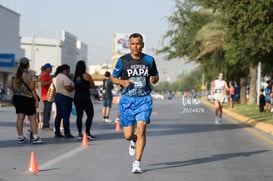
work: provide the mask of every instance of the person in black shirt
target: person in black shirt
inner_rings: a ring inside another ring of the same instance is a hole
[[[81,140],[83,136],[82,133],[82,125],[83,113],[85,112],[87,116],[85,127],[85,131],[88,139],[91,140],[97,138],[91,134],[90,131],[92,124],[93,120],[94,112],[93,104],[91,100],[90,90],[91,88],[95,88],[95,85],[91,75],[86,72],[86,66],[84,61],[81,60],[77,62],[73,81],[74,81],[75,88],[74,103],[76,110],[76,114],[77,116],[76,121],[78,132],[78,139]]]

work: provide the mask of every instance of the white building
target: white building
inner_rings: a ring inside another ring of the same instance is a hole
[[[78,40],[76,36],[70,33],[63,30],[56,38],[45,38],[33,36],[34,37],[20,37],[19,32],[20,34],[20,14],[1,5],[0,6],[0,25],[1,23],[0,33],[0,88],[3,88],[4,98],[10,97],[10,93],[7,87],[7,83],[10,78],[16,71],[18,63],[21,57],[27,57],[31,59],[30,68],[40,73],[41,66],[48,62],[54,65],[53,72],[54,73],[56,67],[62,64],[67,64],[70,66],[72,75],[74,73],[77,60],[83,60],[87,63],[88,54],[87,53],[87,44],[84,43]]]
[[[21,46],[25,51],[25,56],[31,59],[31,68],[39,73],[41,68],[45,63],[49,63],[53,65],[53,73],[57,66],[64,64],[68,64],[71,68],[70,72],[73,74],[75,70],[75,65],[78,60],[84,60],[87,64],[87,59],[88,55],[87,50],[87,44],[84,43],[77,40],[77,37],[70,33],[63,30],[60,35],[56,37],[56,39],[52,38],[30,37],[22,37],[21,42]]]
[[[0,33],[0,82],[0,86],[3,90],[4,95],[9,94],[9,91],[7,87],[7,82],[9,78],[16,70],[16,63],[24,54],[23,50],[20,47],[19,25],[20,15],[17,13],[1,5],[0,6],[0,26],[1,24]],[[4,96],[5,100],[6,96]]]

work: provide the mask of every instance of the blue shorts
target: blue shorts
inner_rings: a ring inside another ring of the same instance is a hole
[[[103,102],[103,107],[110,107],[111,109],[112,103],[112,98],[110,99],[104,99]]]
[[[142,96],[132,96],[122,95],[119,102],[119,106],[121,125],[124,127],[130,126],[134,126],[135,125],[137,121],[143,121],[147,123],[148,125],[150,122],[150,118],[152,111],[153,105],[153,101],[151,96],[150,95]]]

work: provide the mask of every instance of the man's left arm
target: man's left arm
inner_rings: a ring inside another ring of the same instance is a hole
[[[159,80],[159,75],[155,61],[154,59],[152,65],[152,70],[150,78],[150,82],[153,84],[156,84]]]

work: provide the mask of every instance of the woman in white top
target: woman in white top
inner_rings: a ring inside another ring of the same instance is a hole
[[[70,67],[65,64],[61,66],[61,73],[60,73],[56,76],[55,83],[56,90],[55,101],[57,110],[57,114],[55,120],[55,137],[58,138],[63,137],[70,138],[75,137],[71,134],[70,129],[70,116],[72,108],[72,104],[74,95],[74,84],[72,80],[70,80],[68,76],[70,72]],[[63,119],[64,131],[64,136],[61,134],[60,129],[60,124],[62,119]]]
[[[218,78],[219,79],[214,80],[212,87],[212,89],[214,93],[213,100],[214,98],[215,110],[215,124],[219,125],[221,124],[222,112],[223,103],[225,98],[224,91],[224,90],[228,91],[229,89],[225,80],[223,80],[223,73],[219,73]]]

